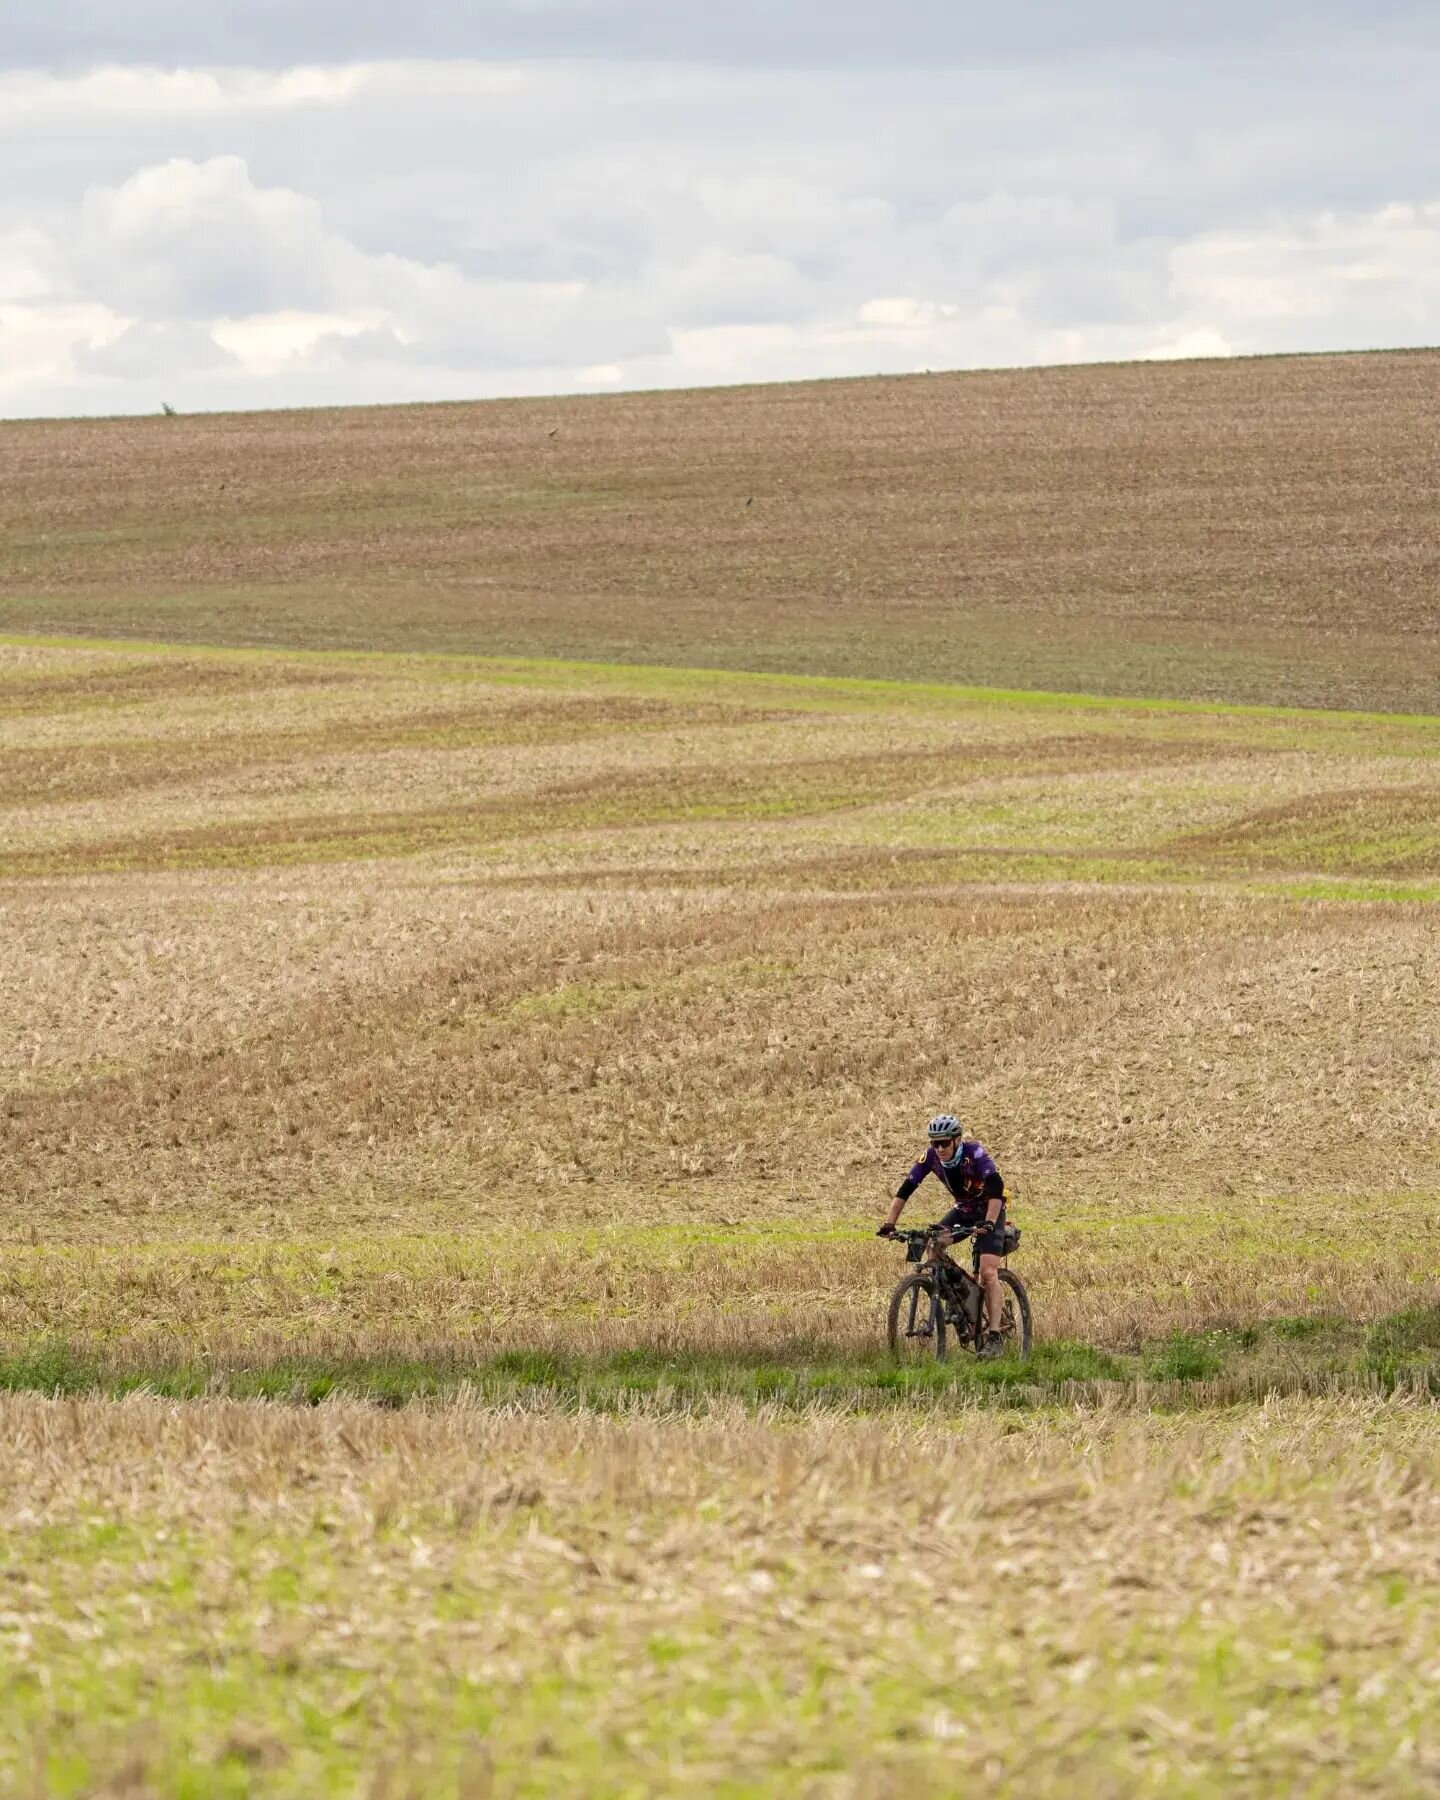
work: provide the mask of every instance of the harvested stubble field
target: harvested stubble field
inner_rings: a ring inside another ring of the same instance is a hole
[[[877,1797],[984,1782],[999,1792],[1424,1794],[1440,1783],[1436,1543],[1440,768],[1424,538],[1380,467],[1419,441],[1367,439],[1440,364],[1422,356],[1185,370],[1006,378],[718,396],[296,419],[27,427],[7,434],[8,620],[97,635],[0,639],[0,1193],[0,1789],[36,1795],[766,1793]],[[877,1350],[896,1254],[870,1234],[927,1111],[951,1102],[993,1147],[1011,1182],[1042,1342],[1031,1364],[893,1371]],[[1037,524],[1034,482],[1075,483],[1086,410],[1107,379],[1123,442],[1189,410],[1210,497],[1180,535],[1136,547],[1170,581],[1225,490],[1272,482],[1290,550],[1267,561],[1250,514],[1205,588],[1146,618],[1115,599],[1116,539],[1098,519],[1088,575],[1039,625],[1021,601],[1076,553],[1076,510]],[[955,577],[945,514],[924,542],[905,419],[960,394],[1019,456],[993,615]],[[832,484],[808,548],[750,517],[792,576],[746,613],[736,539],[699,533],[694,509],[739,462],[738,421],[775,457],[815,434],[818,407],[861,435],[791,469],[796,507]],[[1413,710],[1362,714],[943,686],[944,674],[1105,683],[1157,692],[1302,697]],[[598,471],[580,536],[550,487],[514,485],[524,431],[562,421],[546,453]],[[538,660],[525,649],[630,654],[641,631],[650,657],[769,664],[769,673]],[[815,545],[841,542],[851,500],[856,587],[824,625]],[[485,543],[438,505],[468,456],[498,510]],[[223,453],[251,484],[228,538],[199,503]],[[292,639],[268,650],[113,639],[160,625],[174,637]],[[697,417],[735,435],[679,482]],[[953,600],[975,635],[921,658]]]
[[[346,1402],[308,1411],[226,1401],[49,1402],[18,1394],[0,1402],[6,1705],[0,1771],[8,1792],[75,1792],[98,1767],[113,1794],[408,1795],[714,1793],[884,1796],[970,1789],[1033,1794],[1429,1794],[1440,1775],[1435,1699],[1440,1678],[1440,1421],[1429,1401],[1282,1401],[1240,1411],[1159,1418],[1104,1412],[871,1422],[720,1407],[703,1418],[500,1410],[466,1400],[390,1413]]]

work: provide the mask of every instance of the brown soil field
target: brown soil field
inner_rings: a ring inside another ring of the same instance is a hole
[[[1440,352],[1418,352],[960,374],[627,396],[306,413],[0,425],[0,629],[211,642],[524,654],[1400,711],[1435,711],[1440,691],[1440,459],[1432,423],[1440,395]]]

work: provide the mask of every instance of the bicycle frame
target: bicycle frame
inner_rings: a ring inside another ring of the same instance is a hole
[[[906,1262],[934,1270],[938,1296],[945,1305],[954,1328],[972,1336],[978,1332],[984,1309],[984,1292],[975,1274],[956,1261],[949,1253],[952,1245],[974,1235],[968,1229],[942,1243],[934,1227],[923,1230],[901,1233],[907,1243]]]
[[[984,1304],[984,1292],[977,1278],[948,1255],[945,1248],[941,1248],[933,1260],[941,1296],[949,1305],[952,1315],[963,1314],[968,1330],[973,1333],[978,1327]]]

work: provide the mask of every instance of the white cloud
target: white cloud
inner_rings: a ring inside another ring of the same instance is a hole
[[[1235,354],[1235,347],[1217,331],[1209,326],[1184,330],[1142,352],[1141,360],[1176,360],[1228,356]]]
[[[0,235],[0,302],[29,301],[41,298],[51,293],[55,283],[55,246],[44,232],[32,226],[20,228]]]
[[[131,120],[137,115],[181,125],[190,120],[328,106],[337,108],[356,98],[370,76],[364,64],[288,68],[277,72],[251,69],[179,68],[111,65],[68,76],[37,69],[0,73],[0,112],[7,130],[44,129],[62,112],[81,115],[94,126]]]
[[[8,356],[0,396],[54,383],[67,399],[86,376],[125,381],[220,370],[224,398],[244,399],[243,376],[257,384],[302,370],[353,380],[354,367],[376,362],[455,369],[576,369],[580,385],[619,383],[620,358],[664,353],[669,337],[651,308],[612,286],[581,281],[518,281],[469,275],[452,265],[363,250],[328,226],[319,203],[291,188],[258,185],[241,157],[229,155],[198,162],[180,157],[137,170],[119,185],[94,187],[82,197],[72,232],[51,238],[33,227],[0,238],[0,293],[31,304],[7,321],[10,348],[40,346],[39,357]]]
[[[1252,331],[1270,326],[1353,330],[1367,334],[1360,344],[1428,328],[1433,334],[1440,309],[1440,201],[1415,204],[1390,204],[1370,214],[1325,214],[1260,231],[1210,233],[1176,249],[1171,258],[1173,292],[1186,306],[1224,319],[1247,322]]]
[[[257,188],[239,156],[223,156],[199,163],[181,157],[138,170],[117,188],[93,187],[83,198],[73,261],[77,281],[93,294],[134,317],[206,319],[225,312],[246,314],[285,309],[322,308],[332,301],[348,247],[327,233],[319,205],[288,187]]]
[[[82,301],[48,300],[36,303],[0,304],[0,402],[10,396],[24,411],[26,396],[43,395],[47,399],[38,410],[81,411],[98,410],[89,400],[93,387],[77,379],[77,357],[113,341],[123,333],[126,323],[103,305]]]
[[[331,312],[309,312],[289,309],[238,318],[221,317],[210,332],[216,344],[250,373],[261,377],[276,374],[308,358],[319,346],[330,352],[348,342],[377,336],[394,354],[403,355],[404,343],[378,314],[359,318]]]
[[[857,317],[862,325],[879,327],[892,331],[919,331],[932,330],[960,316],[961,310],[958,306],[910,297],[869,299],[860,306]]]

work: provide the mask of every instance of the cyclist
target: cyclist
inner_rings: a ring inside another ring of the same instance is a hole
[[[892,1236],[909,1197],[928,1175],[934,1174],[955,1202],[939,1222],[947,1228],[977,1227],[974,1240],[978,1255],[978,1276],[986,1302],[987,1336],[979,1355],[989,1358],[1001,1355],[1003,1347],[1000,1331],[1003,1301],[999,1272],[1006,1218],[1006,1199],[1003,1179],[992,1157],[978,1141],[964,1139],[961,1123],[953,1113],[943,1113],[928,1121],[928,1150],[901,1181],[878,1236]]]

